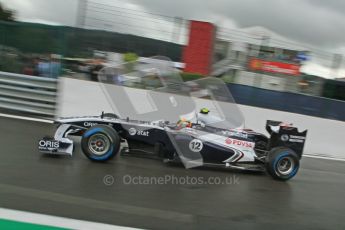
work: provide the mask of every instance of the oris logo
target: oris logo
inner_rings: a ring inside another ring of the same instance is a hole
[[[225,141],[226,144],[231,145],[235,145],[249,148],[253,148],[254,147],[253,143],[245,141],[235,139],[227,138]]]
[[[89,122],[84,122],[83,126],[84,124],[84,127],[91,127],[97,125],[97,123]]]
[[[52,148],[56,149],[60,147],[59,141],[46,140],[42,140],[40,141],[39,142],[39,147],[44,148]]]

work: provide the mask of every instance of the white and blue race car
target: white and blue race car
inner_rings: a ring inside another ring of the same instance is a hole
[[[81,136],[81,147],[84,154],[92,161],[101,162],[109,161],[119,153],[123,154],[162,159],[165,163],[181,163],[188,167],[212,167],[229,168],[253,171],[268,172],[274,179],[283,180],[288,180],[296,175],[300,164],[307,132],[299,132],[297,128],[281,122],[273,121],[267,121],[266,128],[269,136],[246,129],[227,129],[217,128],[208,124],[210,119],[209,111],[204,109],[198,115],[196,121],[181,120],[175,124],[163,121],[140,121],[127,118],[123,119],[114,114],[104,114],[97,116],[62,118],[55,122],[58,126],[54,137],[46,137],[39,141],[39,151],[50,154],[63,154],[72,155],[74,147],[73,142],[68,136]]]

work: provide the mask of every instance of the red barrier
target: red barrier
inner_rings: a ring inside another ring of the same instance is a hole
[[[213,24],[206,22],[194,21],[190,21],[190,32],[188,45],[184,48],[183,55],[183,62],[185,63],[185,67],[184,71],[190,73],[196,73],[204,75],[209,75],[211,71],[214,44],[215,36],[215,27]]]

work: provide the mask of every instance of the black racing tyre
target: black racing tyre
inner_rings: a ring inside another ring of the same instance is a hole
[[[275,179],[285,181],[290,179],[294,177],[297,173],[300,165],[299,158],[296,153],[292,150],[288,148],[284,147],[276,147],[278,148],[273,148],[268,154],[266,158],[266,168],[269,174]]]
[[[121,139],[117,133],[114,129],[106,125],[97,125],[88,129],[83,135],[81,141],[81,145],[83,153],[92,161],[103,162],[107,161],[111,159],[116,156],[120,149],[120,143]]]
[[[103,118],[113,118],[118,119],[119,117],[119,116],[113,113],[104,113],[103,116]]]

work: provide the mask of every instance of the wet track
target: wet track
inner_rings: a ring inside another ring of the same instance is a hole
[[[196,169],[186,170],[180,167],[167,166],[159,161],[121,156],[106,164],[92,163],[82,155],[78,142],[74,157],[57,157],[45,156],[37,152],[37,141],[42,137],[53,132],[53,125],[42,123],[4,118],[0,118],[1,137],[0,142],[1,149],[0,172],[0,207],[29,211],[98,222],[151,229],[345,229],[345,195],[345,163],[341,162],[306,158],[302,159],[302,166],[297,177],[287,183],[275,181],[268,176],[229,171],[218,171]],[[150,178],[168,176],[180,181],[163,185],[128,185],[129,179],[139,176]],[[203,184],[182,184],[187,177],[192,178],[202,178],[205,182],[211,177],[234,183],[217,185]],[[112,185],[104,185],[112,183],[112,176],[115,180]]]

